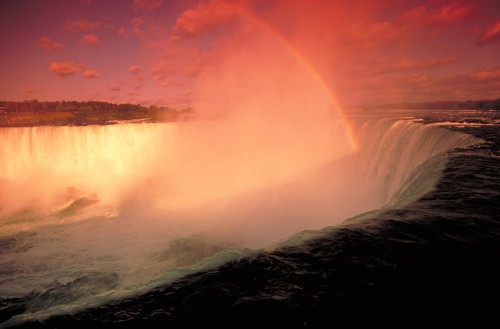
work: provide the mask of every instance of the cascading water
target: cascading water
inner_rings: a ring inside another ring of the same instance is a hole
[[[444,152],[450,148],[466,146],[478,142],[477,138],[437,127],[427,126],[408,120],[358,118],[351,120],[358,139],[359,152],[352,154],[347,146],[324,157],[292,164],[300,157],[290,149],[281,154],[274,151],[226,158],[230,166],[221,157],[221,150],[207,154],[193,144],[201,136],[199,123],[165,124],[136,124],[96,127],[43,127],[1,129],[0,163],[3,169],[1,190],[2,214],[0,230],[3,247],[0,287],[1,298],[28,298],[26,312],[11,321],[38,318],[79,309],[146,290],[197,270],[214,266],[248,253],[247,247],[260,248],[304,230],[315,230],[340,223],[345,219],[367,211],[414,200],[433,187],[445,161]],[[325,142],[349,145],[343,126],[333,124]],[[214,139],[232,152],[238,144],[221,144],[227,135],[221,134]],[[76,202],[90,196],[97,201],[86,204]],[[284,165],[284,174],[276,176],[273,172]],[[189,148],[180,147],[184,140]],[[266,175],[266,169],[271,170],[272,176]],[[334,136],[335,129],[341,132]]]
[[[73,201],[78,197],[93,195],[106,202],[117,202],[118,195],[136,180],[147,180],[153,168],[151,164],[157,154],[156,145],[160,139],[167,143],[172,139],[163,138],[170,132],[161,125],[136,124],[138,125],[117,125],[105,127],[94,126],[84,127],[32,127],[0,129],[0,165],[2,169],[0,180],[3,185],[0,201],[0,207],[4,213],[27,208],[42,208],[53,205],[60,206],[61,201]]]
[[[402,201],[397,198],[403,198],[408,202],[413,201],[433,187],[445,163],[444,152],[453,148],[462,148],[483,141],[475,137],[462,133],[452,132],[446,129],[435,129],[436,127],[417,123],[411,119],[403,119],[397,120],[390,118],[369,118],[361,120],[353,121],[362,151],[354,157],[356,165],[360,166],[359,171],[366,181],[375,181],[381,189],[379,194],[381,205],[397,204]],[[428,175],[430,171],[434,173],[424,179],[420,175]],[[417,186],[422,183],[425,186]],[[376,137],[372,135],[376,132]]]

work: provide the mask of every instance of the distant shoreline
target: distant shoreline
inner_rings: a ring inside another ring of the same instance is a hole
[[[30,112],[22,113],[0,113],[0,127],[25,127],[48,126],[77,126],[100,125],[111,125],[127,123],[152,123],[171,122],[186,121],[191,119],[191,116],[183,113],[168,114],[161,118],[153,118],[149,116],[140,117],[134,116],[130,118],[121,116],[118,118],[112,115],[106,116],[106,114],[96,113],[90,111],[85,113],[69,112],[54,112],[34,113]]]
[[[195,113],[193,109],[176,110],[171,108],[152,106],[146,107],[136,104],[118,104],[95,101],[88,101],[84,102],[72,101],[41,102],[37,100],[19,101],[0,101],[0,127],[66,126],[111,125],[123,123],[148,122],[153,123],[187,121],[193,119]],[[500,110],[500,98],[492,100],[444,101],[413,103],[404,102],[400,103],[379,104],[351,107],[357,109],[368,110],[391,109],[423,110],[464,109]]]
[[[99,125],[110,125],[131,122],[152,122],[150,123],[184,121],[192,119],[194,112],[192,109],[177,110],[170,108],[153,106],[147,107],[135,104],[117,104],[91,101],[87,102],[68,101],[52,102],[40,102],[36,100],[17,102],[9,101],[0,101],[0,127],[23,127],[46,126],[76,126]]]
[[[422,102],[418,102],[414,103],[408,102],[392,103],[368,105],[363,105],[354,107],[354,108],[370,110],[373,109],[408,109],[425,110],[454,109],[473,109],[496,110],[500,110],[500,98],[497,99],[485,100],[452,101],[444,101]]]

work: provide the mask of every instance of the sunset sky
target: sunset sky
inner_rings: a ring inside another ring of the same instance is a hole
[[[281,44],[332,92],[339,103],[345,106],[410,101],[488,99],[500,97],[500,0],[454,1],[429,0],[425,1],[387,0],[382,1],[278,0],[47,0],[0,0],[0,100],[92,100],[183,108],[192,106],[201,77],[222,68],[220,62],[242,54],[241,49],[251,54],[263,50],[268,39]],[[282,64],[283,53],[276,53],[274,61],[267,60],[254,65],[268,65],[270,70]]]

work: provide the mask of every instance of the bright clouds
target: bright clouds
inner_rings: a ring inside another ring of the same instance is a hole
[[[100,75],[99,71],[87,69],[82,72],[82,76],[88,79],[98,78]]]
[[[378,76],[372,79],[360,80],[359,85],[359,89],[364,91],[359,97],[367,97],[368,94],[384,103],[396,103],[405,101],[412,102],[416,102],[438,100],[459,100],[495,98],[500,88],[500,68],[485,68],[446,77],[433,77],[427,74],[415,74],[392,77],[386,76]],[[428,99],[422,99],[421,94],[428,95]],[[444,99],[441,95],[450,95]]]
[[[455,3],[450,3],[443,6],[437,9],[430,11],[428,23],[435,24],[450,24],[459,22],[465,18],[470,14],[471,10],[471,6],[467,5],[462,5]]]
[[[361,67],[355,68],[353,71],[353,73],[361,75],[367,75],[388,74],[393,73],[408,72],[420,70],[429,69],[456,62],[459,59],[455,57],[446,57],[448,58],[436,59],[410,59],[402,58],[395,62],[393,60],[389,61],[389,60],[374,62]]]
[[[83,19],[79,20],[68,20],[66,23],[65,28],[69,30],[79,30],[85,32],[89,32],[98,29],[101,25],[101,23],[92,21],[88,21]]]
[[[61,77],[64,77],[76,75],[78,73],[82,70],[83,66],[82,64],[76,63],[71,61],[67,61],[65,62],[53,62],[49,63],[49,70]]]
[[[154,78],[158,80],[161,80],[165,79],[168,74],[173,72],[172,65],[172,64],[166,61],[161,61],[155,65],[151,73]]]
[[[41,37],[38,41],[37,43],[40,47],[49,52],[57,52],[63,49],[64,47],[62,44],[58,43],[47,37]]]
[[[222,25],[230,20],[235,14],[234,10],[228,3],[221,1],[212,0],[207,2],[200,2],[192,9],[188,9],[182,13],[176,21],[174,29],[175,34],[174,39],[178,39],[194,37],[200,35],[209,31],[215,27]]]
[[[464,5],[450,4],[434,9],[430,9],[426,6],[421,6],[414,8],[402,13],[392,20],[369,22],[354,22],[349,32],[349,40],[355,43],[361,48],[368,49],[391,46],[407,43],[414,42],[436,32],[436,30],[450,24],[458,23],[469,15],[470,11],[470,6]]]
[[[131,65],[133,66],[129,66],[128,69],[127,69],[130,74],[135,75],[140,74],[142,72],[142,68],[138,65]]]
[[[479,45],[483,45],[494,42],[500,42],[500,20],[498,20],[498,21],[490,25],[479,37],[477,41],[478,46]]]
[[[500,83],[500,68],[496,67],[498,68],[493,68],[481,69],[477,71],[473,72],[468,75],[468,77],[473,79],[477,82],[481,82],[494,81]]]
[[[144,23],[145,23],[143,18],[139,17],[135,17],[137,18],[133,18],[130,22],[132,27],[132,31],[137,35],[141,33]]]
[[[141,66],[137,65],[131,65],[133,66],[129,66],[127,70],[131,75],[136,83],[135,87],[135,91],[143,87],[143,83],[145,79],[144,75],[142,73],[143,71]]]
[[[80,63],[76,63],[72,61],[67,61],[63,62],[53,62],[49,63],[49,70],[55,74],[60,77],[65,77],[74,76],[80,74],[85,78],[90,79],[97,78],[101,75],[97,70],[89,69],[85,69],[84,65]]]
[[[437,79],[430,82],[430,86],[429,90],[434,91],[440,91],[445,94],[450,94],[455,96],[455,99],[467,100],[468,99],[483,99],[494,98],[495,95],[497,99],[500,89],[500,67],[493,67],[489,68],[482,68],[454,76],[441,79]]]
[[[88,34],[84,35],[81,41],[81,44],[86,45],[96,46],[100,45],[100,40],[96,35],[92,34]]]

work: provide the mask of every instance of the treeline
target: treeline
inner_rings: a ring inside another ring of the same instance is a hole
[[[373,109],[485,109],[500,110],[500,98],[496,99],[490,100],[478,100],[456,101],[442,101],[426,102],[412,103],[406,102],[375,105],[365,106],[362,108]]]
[[[117,104],[98,101],[57,101],[53,102],[41,101],[35,99],[18,102],[10,101],[0,101],[0,126],[25,126],[48,125],[73,125],[112,124],[119,121],[136,120],[151,122],[162,122],[186,120],[190,119],[194,112],[190,109],[178,111],[172,108],[152,106],[146,107],[136,104]]]

